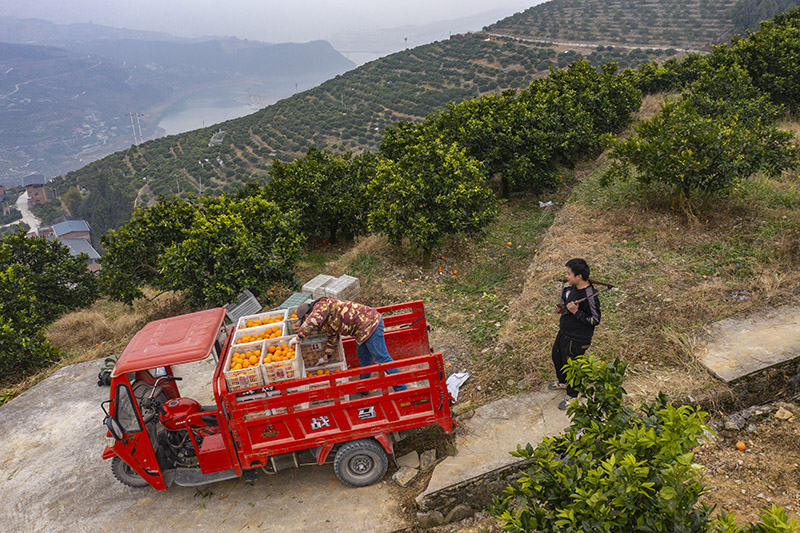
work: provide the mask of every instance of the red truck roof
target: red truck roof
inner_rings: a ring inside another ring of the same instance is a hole
[[[132,372],[165,366],[186,363],[204,359],[209,355],[217,337],[225,316],[225,308],[216,308],[154,321],[149,323],[136,334],[121,354],[112,372],[113,377]]]

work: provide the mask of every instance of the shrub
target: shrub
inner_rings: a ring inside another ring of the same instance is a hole
[[[795,530],[799,524],[788,520],[784,511],[774,507],[762,514],[762,523],[739,528],[732,516],[725,514],[711,520],[712,507],[698,504],[698,498],[707,488],[702,484],[699,471],[693,463],[693,448],[707,429],[705,422],[707,414],[687,406],[675,407],[661,393],[653,404],[625,405],[622,385],[626,364],[618,359],[609,364],[593,356],[582,356],[569,362],[566,377],[585,399],[585,403],[573,402],[567,410],[573,422],[561,436],[545,438],[535,449],[528,443],[511,454],[532,461],[522,477],[504,491],[510,495],[502,500],[496,498],[491,510],[503,523],[503,529],[510,531],[558,531],[564,533],[634,531],[661,532],[783,532]]]

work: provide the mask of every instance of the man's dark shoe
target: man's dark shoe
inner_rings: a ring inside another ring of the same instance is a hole
[[[556,380],[551,382],[548,385],[548,389],[551,390],[562,390],[567,388],[567,383],[561,382]]]
[[[576,397],[572,397],[568,395],[558,404],[558,409],[562,410],[566,410],[570,403],[574,401],[578,398]]]

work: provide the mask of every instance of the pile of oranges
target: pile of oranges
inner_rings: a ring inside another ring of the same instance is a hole
[[[251,320],[247,320],[245,324],[246,328],[256,327],[269,324],[281,322],[283,321],[283,318],[279,316],[276,317]]]
[[[266,364],[292,360],[295,356],[295,350],[293,346],[291,347],[287,344],[278,345],[270,346],[268,350],[269,353],[265,355],[263,363]]]
[[[241,344],[249,342],[253,342],[268,339],[276,338],[281,336],[282,332],[281,328],[277,327],[268,328],[268,329],[262,333],[257,335],[245,335],[238,339],[235,344]]]
[[[328,370],[319,369],[314,372],[307,371],[306,374],[307,377],[312,377],[322,375],[328,375],[332,373],[335,373],[340,372],[340,369]]]
[[[251,351],[239,353],[238,352],[233,354],[231,363],[230,370],[239,370],[258,366],[261,354],[261,350],[255,350]]]

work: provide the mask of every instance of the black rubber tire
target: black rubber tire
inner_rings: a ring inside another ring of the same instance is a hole
[[[137,473],[128,465],[118,457],[113,457],[111,465],[112,473],[117,480],[125,485],[135,488],[141,488],[149,486],[149,483]]]
[[[339,480],[348,487],[365,487],[376,483],[382,479],[388,468],[388,457],[382,446],[373,439],[361,439],[345,443],[338,449],[334,461],[334,471]]]

